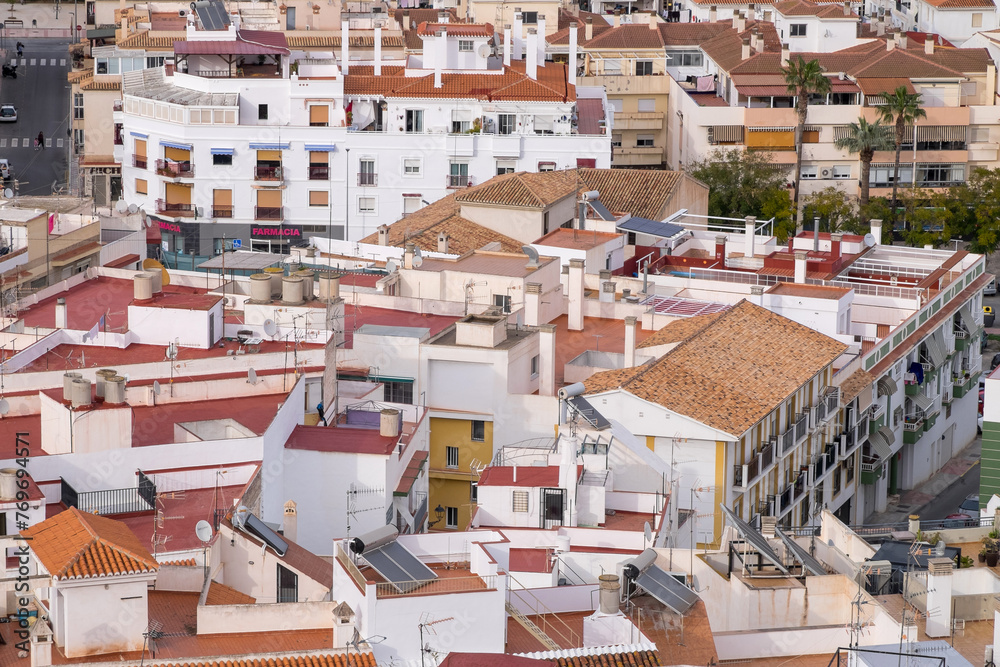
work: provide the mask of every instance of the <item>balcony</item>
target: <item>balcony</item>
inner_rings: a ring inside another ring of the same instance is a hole
[[[774,453],[776,443],[772,441],[752,457],[747,464],[741,465],[734,465],[734,486],[735,488],[744,490],[752,486],[768,471],[775,460]]]
[[[785,432],[780,436],[781,446],[781,455],[784,456],[791,452],[804,439],[808,432],[809,416],[807,412],[801,412],[796,415],[795,419]]]
[[[364,172],[359,172],[357,175],[357,185],[360,187],[377,187],[378,181],[378,176],[376,173]]]
[[[136,168],[143,169],[147,169],[147,158],[144,156],[132,155],[132,166]]]
[[[967,350],[970,336],[969,333],[961,329],[956,329],[954,333],[955,337],[955,351],[962,351]]]
[[[471,187],[473,184],[473,180],[470,176],[458,174],[459,175],[449,174],[446,177],[446,187],[451,188],[460,188]]]
[[[613,147],[612,159],[612,163],[617,166],[648,166],[659,165],[664,162],[664,148],[656,146],[628,147]]]
[[[817,485],[835,466],[837,451],[837,443],[828,443],[825,448],[824,452],[817,455],[813,461],[813,476],[812,483]]]
[[[173,217],[189,217],[193,216],[194,206],[189,203],[168,202],[160,198],[156,202],[156,212]]]
[[[904,424],[903,431],[903,441],[907,444],[915,444],[922,436],[924,432],[924,417],[907,417],[907,420]]]
[[[861,475],[860,480],[862,484],[873,485],[881,478],[883,467],[883,462],[879,460],[875,460],[871,462],[863,462],[861,465]]]
[[[873,433],[883,426],[885,423],[885,406],[880,403],[875,403],[870,408],[870,412],[868,424],[868,432]]]
[[[664,116],[663,112],[615,112],[614,117],[614,130],[658,130],[662,129]]]
[[[283,167],[279,165],[258,165],[254,167],[254,180],[259,181],[280,181],[284,179]]]
[[[283,220],[283,207],[279,206],[255,206],[255,220],[278,221]]]
[[[330,175],[329,165],[310,165],[308,168],[308,176],[309,180],[328,180]]]
[[[915,382],[909,382],[904,385],[905,396],[914,396],[922,393],[923,387]]]
[[[158,175],[173,179],[186,178],[194,178],[194,166],[189,162],[178,162],[159,158],[156,162],[156,172]]]
[[[233,218],[233,206],[213,206],[212,211],[212,218]]]

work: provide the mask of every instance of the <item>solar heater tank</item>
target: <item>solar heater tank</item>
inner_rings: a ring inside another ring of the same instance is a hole
[[[623,574],[627,579],[634,580],[644,571],[654,564],[656,559],[656,551],[651,548],[645,550],[636,557],[626,562],[623,568]]]
[[[393,525],[387,525],[356,537],[350,540],[349,547],[352,552],[359,555],[363,554],[367,550],[373,550],[390,543],[396,540],[398,536],[398,531]]]

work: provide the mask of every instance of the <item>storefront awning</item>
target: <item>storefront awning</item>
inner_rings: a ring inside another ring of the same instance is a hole
[[[892,396],[897,392],[898,386],[895,380],[888,373],[879,379],[877,383],[878,396]]]

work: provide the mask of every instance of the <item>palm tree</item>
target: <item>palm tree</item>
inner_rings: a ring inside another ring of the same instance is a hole
[[[830,89],[830,81],[824,74],[817,60],[806,62],[800,55],[797,62],[789,60],[787,66],[782,69],[788,92],[796,96],[796,102],[797,124],[794,137],[796,156],[793,193],[793,210],[796,217],[801,216],[798,208],[802,155],[802,142],[807,114],[809,93],[826,94]]]
[[[921,96],[917,93],[908,93],[906,86],[900,86],[891,93],[885,91],[880,95],[887,100],[885,104],[879,108],[880,119],[888,125],[895,125],[895,157],[890,216],[894,227],[897,205],[897,192],[899,176],[900,156],[906,126],[914,124],[917,119],[926,117],[926,112],[921,107]]]
[[[893,144],[887,127],[878,122],[870,123],[863,117],[859,117],[858,122],[848,124],[848,135],[834,141],[836,146],[849,152],[858,154],[861,163],[859,204],[863,223],[864,222],[865,210],[869,200],[869,182],[870,166],[876,150],[889,150]]]

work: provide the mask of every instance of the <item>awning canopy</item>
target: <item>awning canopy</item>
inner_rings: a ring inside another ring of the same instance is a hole
[[[923,394],[919,393],[908,397],[919,409],[925,413],[928,413],[933,406],[934,401]]]
[[[943,363],[946,357],[943,344],[940,338],[941,334],[939,328],[931,335],[925,338],[923,342],[927,351],[927,357],[933,366],[938,367]]]
[[[232,148],[212,148],[209,152],[213,155],[228,155],[233,156],[236,150]]]
[[[304,148],[306,151],[319,152],[335,152],[337,149],[335,145],[316,145],[306,144]]]
[[[180,55],[289,55],[291,51],[285,46],[274,44],[268,44],[257,41],[246,41],[239,38],[235,40],[174,41],[174,53]],[[281,33],[276,33],[284,42],[286,37]],[[240,36],[246,35],[248,31],[241,31]],[[262,31],[251,31],[256,34]]]
[[[131,136],[141,139],[148,139],[148,134],[144,134],[132,131],[130,133]]]
[[[877,383],[878,396],[892,396],[897,392],[898,386],[895,380],[888,373],[879,379]]]
[[[265,143],[250,143],[248,147],[252,150],[287,150],[290,148],[290,144],[286,143],[285,144]]]
[[[184,150],[188,151],[192,150],[192,145],[173,142],[161,140],[159,145],[163,147],[174,148],[180,150]]]
[[[872,449],[879,459],[884,460],[888,460],[892,454],[892,447],[895,436],[890,428],[883,426],[869,436],[868,440]]]

